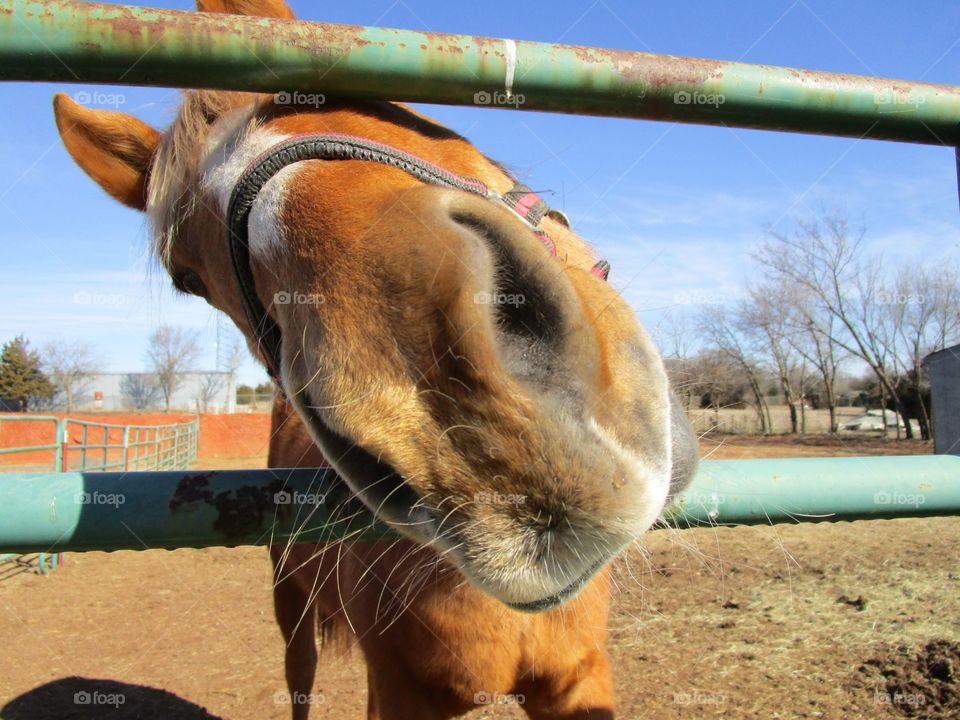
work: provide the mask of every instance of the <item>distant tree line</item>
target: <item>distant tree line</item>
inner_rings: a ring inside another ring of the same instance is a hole
[[[5,344],[0,352],[0,409],[16,412],[24,412],[43,400],[52,398],[56,392],[56,387],[41,367],[42,361],[38,351],[31,348],[28,340],[24,336],[20,335]]]
[[[239,385],[236,390],[236,401],[238,405],[254,405],[264,402],[272,403],[274,392],[274,385],[270,382],[265,382],[252,386],[244,384]]]
[[[104,362],[90,345],[79,342],[54,341],[36,350],[22,334],[3,344],[0,350],[0,410],[18,412],[36,411],[56,407],[72,411],[80,398],[88,391],[90,382]],[[166,325],[157,328],[149,337],[146,353],[148,372],[127,374],[121,381],[120,389],[125,407],[138,410],[153,407],[162,400],[166,410],[170,411],[172,398],[183,381],[184,375],[194,370],[201,353],[197,333],[185,329]],[[206,374],[197,391],[196,403],[203,412],[224,390],[224,377],[220,374]],[[234,338],[225,349],[225,369],[231,385],[245,353],[239,338]]]
[[[837,429],[837,408],[841,400],[841,384],[864,405],[893,410],[903,421],[903,437],[914,437],[910,419],[915,420],[923,439],[930,438],[929,383],[923,361],[924,356],[960,341],[960,273],[956,266],[901,264],[888,268],[882,253],[867,253],[864,228],[852,228],[846,218],[837,213],[826,213],[812,221],[799,221],[790,235],[767,229],[766,239],[751,255],[760,276],[736,302],[707,306],[693,319],[670,318],[661,333],[670,372],[677,387],[689,404],[716,410],[736,405],[752,407],[762,433],[773,429],[767,398],[775,394],[789,409],[791,432],[804,432],[805,407],[828,409],[832,431]],[[867,369],[868,377],[855,379],[840,371],[855,365]]]

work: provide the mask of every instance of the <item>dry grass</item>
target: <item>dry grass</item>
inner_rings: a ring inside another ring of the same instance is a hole
[[[710,410],[692,409],[688,410],[688,415],[697,433],[716,432],[728,434],[758,434],[760,429],[755,410],[751,408],[723,408],[717,412]],[[829,412],[824,409],[817,410],[809,409],[804,411],[806,434],[826,434],[830,431]],[[770,412],[773,434],[781,434],[790,432],[789,408],[785,405],[770,406]],[[864,407],[845,407],[837,409],[837,423],[841,423],[864,414]]]

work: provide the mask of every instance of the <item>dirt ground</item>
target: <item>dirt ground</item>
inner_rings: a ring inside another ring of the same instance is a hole
[[[960,718],[960,522],[959,518],[652,531],[642,545],[617,562],[618,592],[612,619],[610,650],[617,676],[620,718]],[[271,615],[269,562],[262,548],[68,554],[65,566],[51,575],[8,574],[0,582],[0,719],[9,720],[112,718],[262,720],[287,717],[288,707],[283,703],[282,642]],[[728,437],[703,441],[703,455],[717,458],[930,452],[929,445],[856,438],[770,438]],[[365,716],[365,677],[359,654],[322,659],[312,717],[359,720]],[[521,718],[517,707],[481,707],[470,718]],[[253,465],[263,461],[261,454],[231,463]]]

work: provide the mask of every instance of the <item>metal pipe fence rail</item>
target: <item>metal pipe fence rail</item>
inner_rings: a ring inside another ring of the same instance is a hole
[[[145,470],[186,469],[196,459],[199,430],[198,421],[165,425],[121,425],[71,419],[64,419],[63,469],[68,470]],[[79,432],[79,442],[76,447],[70,442],[72,429]],[[79,464],[70,462],[70,454],[79,456]]]
[[[0,554],[0,582],[8,578],[24,572],[35,572],[43,574],[57,570],[63,562],[63,552],[48,553],[38,552],[25,554],[17,553],[8,553]]]
[[[281,544],[294,537],[306,543],[396,537],[394,531],[372,517],[331,469],[271,469],[192,472],[110,473],[55,473],[0,476],[0,552],[107,550]],[[661,523],[678,528],[808,521],[830,521],[954,515],[960,505],[960,456],[915,456],[704,461],[698,475],[664,515]]]
[[[960,145],[960,87],[763,65],[463,35],[189,12],[69,0],[0,0],[0,80],[47,81],[278,92],[318,92],[341,98],[373,99],[498,107],[860,137],[952,146]]]
[[[0,456],[29,452],[54,452],[54,472],[60,472],[62,468],[62,455],[59,442],[60,436],[60,418],[53,416],[27,416],[13,415],[11,416],[0,416],[0,423],[9,421],[18,422],[51,423],[54,437],[53,443],[35,445],[20,447],[0,447]],[[32,566],[34,558],[28,558],[19,553],[0,553],[0,572],[0,579],[10,574],[15,574]],[[59,566],[61,559],[59,552],[50,554],[46,552],[38,551],[35,558],[38,571],[42,574],[50,570],[54,570]]]
[[[199,421],[166,425],[145,426],[113,424],[52,416],[22,415],[0,415],[0,428],[4,423],[49,425],[51,442],[12,447],[0,447],[0,454],[7,463],[17,455],[32,454],[53,455],[48,461],[55,476],[63,472],[170,470],[185,470],[196,460],[199,434]],[[36,557],[25,557],[20,552],[0,552],[0,578],[34,566],[41,573],[57,569],[62,561],[61,550],[46,547],[36,549]],[[0,503],[6,504],[13,492],[0,489]],[[36,488],[29,484],[21,488],[32,494]],[[18,478],[18,474],[5,474],[2,478]]]
[[[52,442],[16,447],[0,447],[0,455],[11,456],[52,452],[51,462],[53,471],[166,470],[187,469],[197,458],[199,434],[199,420],[167,425],[128,425],[107,423],[66,417],[21,415],[0,415],[0,427],[4,423],[51,423]]]
[[[49,451],[53,451],[53,470],[59,472],[62,468],[63,455],[62,450],[62,433],[60,417],[52,416],[26,415],[0,415],[0,427],[4,423],[52,423],[53,438],[52,442],[26,446],[12,447],[0,447],[0,456],[30,453],[45,453]]]

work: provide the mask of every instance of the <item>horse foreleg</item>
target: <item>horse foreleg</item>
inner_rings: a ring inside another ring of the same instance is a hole
[[[317,647],[317,610],[315,598],[311,598],[311,584],[300,582],[298,576],[305,568],[286,574],[279,565],[282,549],[270,549],[275,568],[273,593],[275,614],[285,642],[285,675],[291,703],[293,720],[308,720],[318,656]]]
[[[523,708],[532,720],[614,720],[614,687],[608,659],[604,652],[598,651],[592,653],[578,664],[564,672],[538,678],[524,687],[527,692],[523,700]]]
[[[444,705],[450,704],[437,697],[439,693],[423,686],[399,668],[371,668],[368,659],[368,720],[448,720],[463,714]]]

